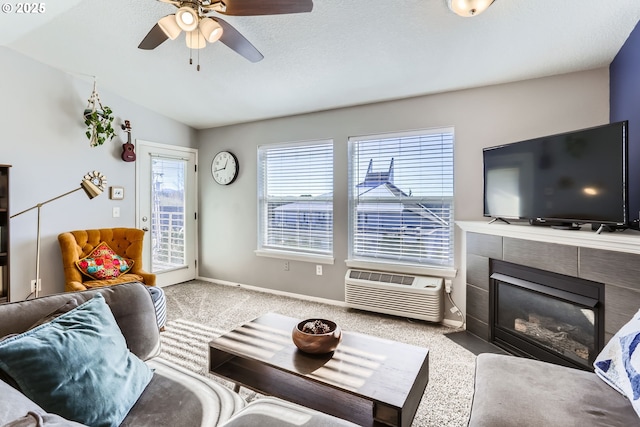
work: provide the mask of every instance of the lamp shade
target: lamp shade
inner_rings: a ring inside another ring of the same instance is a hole
[[[199,26],[200,31],[206,40],[210,43],[214,43],[222,36],[223,30],[219,23],[208,17],[201,20]]]
[[[95,185],[90,181],[86,180],[81,181],[81,186],[89,198],[92,199],[96,197],[102,193],[102,190],[101,190]]]
[[[206,46],[206,42],[205,38],[202,34],[199,29],[186,33],[186,46],[191,49],[201,49]]]
[[[464,17],[470,17],[478,15],[486,10],[495,0],[447,0],[448,5],[451,10],[458,15]]]
[[[176,16],[172,14],[173,15],[168,15],[162,18],[158,22],[159,26],[169,39],[174,40],[178,37],[182,30],[177,23]]]
[[[192,31],[198,28],[199,17],[194,9],[188,6],[184,6],[179,8],[176,13],[175,16],[177,24],[180,28],[186,32]]]

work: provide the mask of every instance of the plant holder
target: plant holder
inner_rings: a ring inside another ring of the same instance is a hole
[[[96,82],[94,79],[93,92],[88,100],[88,104],[84,111],[84,122],[87,127],[86,135],[90,142],[90,146],[94,147],[100,145],[104,144],[107,140],[111,140],[115,136],[115,132],[112,126],[113,119],[112,110],[107,106],[103,106],[96,89]]]

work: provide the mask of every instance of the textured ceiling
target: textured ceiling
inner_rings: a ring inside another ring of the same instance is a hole
[[[224,18],[243,34],[266,57],[261,62],[251,63],[219,42],[194,53],[194,64],[199,56],[201,71],[189,63],[189,54],[183,35],[150,51],[136,49],[138,44],[159,18],[176,10],[173,6],[152,0],[60,0],[46,3],[47,12],[39,16],[0,14],[0,43],[61,70],[97,76],[99,88],[112,91],[140,105],[198,129],[394,99],[508,82],[607,66],[640,19],[640,0],[497,0],[485,13],[473,18],[462,18],[449,11],[444,0],[314,0],[314,11],[304,14]]]

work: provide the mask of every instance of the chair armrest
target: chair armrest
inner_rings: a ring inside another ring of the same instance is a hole
[[[152,273],[149,273],[143,270],[139,270],[134,273],[143,277],[144,279],[144,284],[148,286],[155,286],[156,284],[156,275]]]
[[[85,286],[80,282],[75,281],[65,282],[65,292],[70,292],[87,290],[88,288]]]

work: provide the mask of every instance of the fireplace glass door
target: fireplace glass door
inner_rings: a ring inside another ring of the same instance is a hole
[[[601,300],[590,293],[588,288],[586,293],[575,293],[576,289],[582,289],[574,277],[569,290],[561,286],[567,279],[557,280],[555,276],[533,275],[534,282],[522,277],[527,275],[517,271],[518,277],[494,271],[492,275],[492,325],[493,341],[513,353],[555,363],[586,369],[590,369],[595,358],[601,349],[600,341],[601,329]]]

